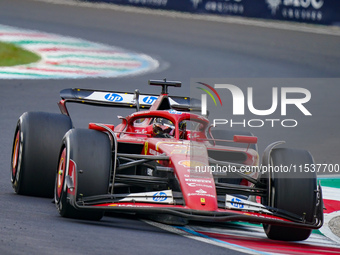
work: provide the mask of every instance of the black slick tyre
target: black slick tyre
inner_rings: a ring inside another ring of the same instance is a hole
[[[53,197],[55,173],[58,160],[58,155],[62,138],[67,131],[72,128],[72,123],[70,118],[66,115],[40,112],[26,112],[19,118],[15,132],[13,141],[11,161],[11,182],[14,190],[17,194],[44,197]]]
[[[296,169],[296,171],[274,171],[271,175],[271,180],[267,182],[268,184],[268,198],[262,200],[263,204],[284,210],[297,216],[309,223],[313,223],[317,200],[317,184],[316,173],[312,171],[300,171],[300,169]],[[304,150],[281,148],[274,149],[271,153],[271,161],[273,167],[277,166],[279,170],[280,166],[293,169],[296,167],[314,164],[313,158],[309,152]],[[264,229],[266,234],[270,239],[286,241],[301,241],[307,239],[310,235],[312,230],[310,229],[287,227],[264,224]]]
[[[79,198],[84,197],[107,194],[109,189],[109,182],[111,170],[111,146],[109,138],[106,134],[97,131],[85,129],[73,129],[68,132],[63,139],[60,152],[58,168],[55,179],[55,203],[60,215],[67,218],[71,218],[91,220],[100,220],[103,216],[103,212],[90,210],[89,211],[76,209],[70,202],[70,195],[76,202]],[[66,178],[71,178],[74,188],[68,187]]]

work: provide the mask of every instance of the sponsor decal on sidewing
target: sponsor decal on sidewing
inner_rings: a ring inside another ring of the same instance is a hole
[[[230,195],[227,194],[226,196],[226,200],[225,205],[227,209],[238,209],[250,211],[267,213],[268,214],[273,214],[268,210],[261,204],[254,202],[246,200]]]
[[[165,191],[153,192],[149,192],[135,193],[129,194],[124,198],[120,199],[119,202],[144,202],[155,203],[153,202],[161,203],[172,204],[174,203],[173,198],[172,190],[163,190]]]

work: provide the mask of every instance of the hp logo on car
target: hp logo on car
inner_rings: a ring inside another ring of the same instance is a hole
[[[157,99],[157,97],[151,96],[147,96],[143,98],[143,102],[147,104],[151,104],[150,105],[154,103]]]
[[[237,208],[238,208],[242,209],[244,206],[241,200],[237,198],[234,198],[230,201],[232,201],[231,205]]]
[[[158,192],[153,195],[153,200],[157,202],[159,202],[167,200],[167,194],[163,192]]]
[[[113,93],[110,93],[105,95],[105,99],[112,102],[119,102],[123,100],[123,97],[117,94]]]

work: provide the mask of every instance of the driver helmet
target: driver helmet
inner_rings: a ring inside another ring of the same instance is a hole
[[[186,137],[186,128],[187,124],[186,121],[181,121],[179,124],[179,138],[181,139],[185,139]]]

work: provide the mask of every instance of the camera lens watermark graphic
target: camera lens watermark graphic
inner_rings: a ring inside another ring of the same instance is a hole
[[[205,94],[201,94],[202,105],[201,108],[201,114],[205,116],[207,115],[207,95]],[[214,92],[214,93],[217,97],[218,98],[221,105],[222,106],[223,106],[222,101],[219,95],[215,89],[211,86],[205,83],[201,82],[196,82],[202,85],[207,87],[208,88],[212,91]],[[215,98],[209,90],[199,87],[197,87],[197,88],[202,90],[208,94],[213,100],[215,104],[216,107],[217,105]]]

